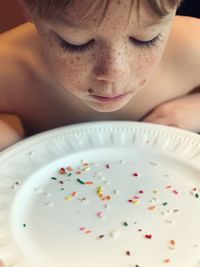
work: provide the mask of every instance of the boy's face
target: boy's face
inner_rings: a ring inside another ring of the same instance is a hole
[[[117,110],[124,106],[146,83],[159,63],[166,44],[175,10],[166,17],[161,20],[154,14],[146,0],[140,0],[139,17],[136,5],[135,3],[130,14],[131,0],[111,0],[103,21],[97,26],[97,18],[98,12],[94,11],[100,1],[88,0],[74,0],[64,11],[65,17],[58,16],[55,20],[35,18],[35,24],[42,38],[44,48],[49,65],[53,71],[57,80],[66,89],[78,97],[89,106],[98,111],[103,112],[108,112]]]

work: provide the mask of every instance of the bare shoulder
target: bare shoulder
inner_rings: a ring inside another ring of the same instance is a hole
[[[174,21],[171,34],[169,40],[169,44],[171,52],[172,50],[171,56],[173,57],[172,59],[175,65],[177,70],[191,81],[191,84],[193,88],[200,86],[200,19],[189,17],[177,16]]]
[[[39,45],[36,44],[37,40],[34,28],[30,23],[26,23],[7,32],[0,35],[0,113],[5,112],[11,112],[15,111],[16,100],[21,93],[22,88],[28,87],[29,83],[34,79],[34,75],[37,75],[36,70],[38,70],[39,61],[40,55],[37,56],[39,49],[35,48]]]

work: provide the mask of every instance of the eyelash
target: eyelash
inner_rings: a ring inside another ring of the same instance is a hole
[[[80,45],[74,45],[67,42],[61,38],[60,39],[61,47],[65,50],[66,50],[73,53],[82,53],[86,52],[91,49],[92,49],[95,44],[95,40],[93,39],[84,44]],[[152,39],[153,40],[145,41],[141,41],[136,39],[132,37],[130,37],[130,41],[136,46],[140,47],[141,48],[150,48],[156,46],[157,42],[160,41],[160,35],[161,37],[160,33],[159,35]]]
[[[69,43],[65,41],[62,38],[60,39],[61,43],[61,47],[70,52],[77,53],[83,53],[91,49],[94,45],[95,44],[95,40],[93,39],[84,44],[80,45],[74,45]]]

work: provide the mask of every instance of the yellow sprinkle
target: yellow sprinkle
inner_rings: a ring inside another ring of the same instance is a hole
[[[69,196],[65,197],[65,200],[70,201],[72,198],[72,196]]]
[[[132,202],[134,205],[138,205],[139,204],[139,200],[135,199],[137,200],[133,200]]]

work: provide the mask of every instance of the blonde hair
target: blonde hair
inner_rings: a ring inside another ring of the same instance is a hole
[[[52,16],[57,13],[62,11],[64,7],[65,8],[71,3],[75,0],[24,0],[28,5],[30,8],[36,12],[41,16],[45,17]],[[150,6],[156,15],[160,16],[161,17],[166,16],[172,10],[178,7],[180,4],[182,0],[145,0],[149,2]],[[109,5],[110,1],[111,0],[97,0],[94,2],[99,1],[97,5],[99,11],[99,7],[101,6],[101,14],[104,16]],[[139,10],[140,1],[142,0],[135,0],[131,0],[131,7],[133,7],[135,1],[136,1],[137,10],[138,8]]]

